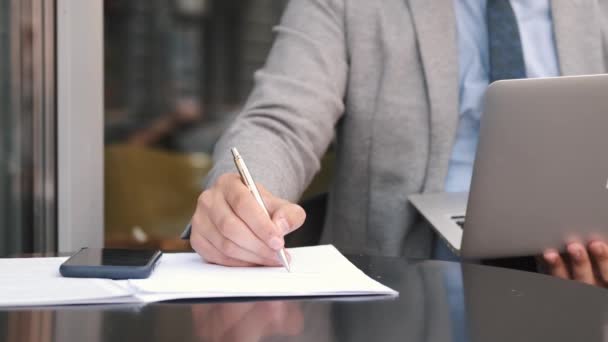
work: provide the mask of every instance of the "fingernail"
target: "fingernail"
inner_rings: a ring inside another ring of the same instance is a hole
[[[572,246],[569,248],[569,252],[573,258],[577,261],[580,261],[582,258],[582,253],[581,249],[577,246]]]
[[[274,237],[270,239],[269,244],[272,249],[277,250],[281,249],[283,246],[283,242],[280,238],[276,237]]]
[[[290,232],[290,226],[287,220],[283,218],[282,218],[278,220],[277,225],[279,228],[283,233],[284,234],[286,234]]]
[[[599,243],[592,243],[590,246],[590,247],[595,255],[600,257],[604,255],[604,250],[603,246]]]
[[[549,264],[553,264],[556,262],[557,258],[557,253],[553,252],[548,252],[544,254],[545,261],[549,263]]]

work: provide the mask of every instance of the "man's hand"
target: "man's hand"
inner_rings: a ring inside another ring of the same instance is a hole
[[[199,197],[196,210],[192,219],[192,229],[190,239],[193,249],[208,262],[229,266],[249,266],[256,265],[277,266],[281,265],[276,252],[284,247],[284,236],[298,228],[303,224],[306,216],[304,210],[299,206],[274,196],[260,185],[256,184],[272,218],[268,217],[241,180],[238,174],[231,173],[221,176],[211,188],[203,192]]]
[[[567,251],[564,255],[560,255],[556,250],[547,250],[543,255],[543,259],[546,264],[550,274],[561,278],[577,280],[587,284],[603,287],[608,287],[608,246],[605,242],[599,241],[593,241],[587,245],[587,249],[583,244],[577,242],[567,245]]]

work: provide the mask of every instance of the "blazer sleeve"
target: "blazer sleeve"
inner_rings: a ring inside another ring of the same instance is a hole
[[[264,67],[255,73],[253,89],[242,111],[216,144],[213,155],[214,166],[205,180],[205,188],[211,186],[222,174],[236,172],[230,151],[230,147],[237,147],[247,164],[255,180],[277,196],[292,201],[297,201],[320,167],[320,159],[333,139],[335,126],[344,111],[344,95],[347,81],[348,63],[345,36],[345,15],[344,0],[291,0],[288,4],[280,24],[274,28],[276,37]],[[188,228],[181,237],[187,238],[190,232]]]
[[[604,72],[608,72],[608,0],[599,0],[599,11],[597,11],[599,17],[599,21],[601,33],[603,53],[604,68]]]
[[[213,157],[214,166],[206,181],[206,186],[212,185],[221,174],[236,172],[229,149],[236,146],[247,164],[255,180],[263,185],[276,195],[295,202],[320,168],[320,159],[333,138],[335,124],[344,112],[344,97],[347,75],[347,61],[345,41],[343,0],[290,0],[280,25],[273,29],[277,36],[264,67],[255,73],[253,90],[241,113],[216,144]]]

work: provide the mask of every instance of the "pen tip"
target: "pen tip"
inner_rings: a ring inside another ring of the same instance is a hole
[[[285,268],[288,272],[291,272],[291,266],[287,257],[285,253],[285,251],[284,249],[279,251],[279,254],[281,262]]]

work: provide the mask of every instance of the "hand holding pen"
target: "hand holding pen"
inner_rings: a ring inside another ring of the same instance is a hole
[[[268,218],[270,218],[270,215],[259,191],[244,161],[238,152],[237,148],[232,148],[231,151],[234,161],[242,181],[247,187],[256,201],[260,207],[265,213]],[[278,256],[281,263],[289,272],[290,270],[290,265],[283,247],[278,252]]]
[[[190,237],[191,244],[195,251],[203,257],[206,261],[227,266],[251,266],[255,265],[278,266],[286,266],[283,260],[285,255],[281,256],[284,246],[284,236],[303,225],[305,217],[305,212],[299,205],[291,203],[272,194],[259,184],[257,186],[259,197],[265,205],[267,210],[262,207],[256,198],[254,192],[249,189],[239,174],[229,173],[218,178],[212,186],[200,195],[195,213],[192,219],[192,229]]]

